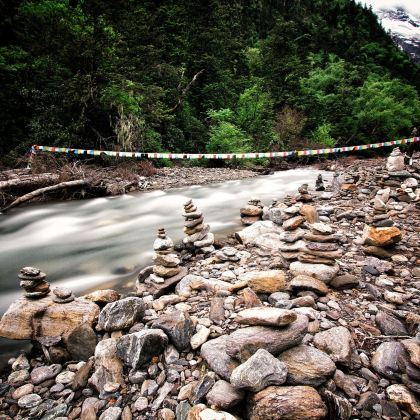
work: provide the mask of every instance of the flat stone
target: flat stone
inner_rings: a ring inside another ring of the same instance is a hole
[[[228,335],[223,335],[215,339],[208,341],[201,346],[201,355],[206,362],[210,368],[212,370],[221,377],[229,382],[231,375],[232,371],[238,366],[238,362],[227,354],[227,347]]]
[[[153,267],[153,271],[156,276],[164,278],[164,279],[169,278],[175,276],[181,271],[181,267],[165,267],[160,265],[156,265]]]
[[[254,307],[256,308],[251,308],[240,311],[235,319],[239,324],[252,325],[272,326],[274,327],[283,326],[287,325],[296,320],[297,316],[295,312],[288,310],[276,308],[268,307]]]
[[[254,241],[258,237],[266,233],[270,233],[274,232],[281,233],[282,229],[276,225],[271,221],[261,221],[255,223],[239,232],[236,232],[235,235],[239,242],[245,245],[250,243]]]
[[[97,328],[100,332],[102,330],[109,331],[116,331],[130,328],[131,326],[140,321],[147,307],[143,300],[137,297],[129,297],[107,304],[100,313]]]
[[[157,265],[161,265],[167,267],[178,267],[181,261],[180,260],[176,254],[160,254],[156,253],[152,258],[155,264]]]
[[[371,362],[372,366],[378,373],[387,378],[395,380],[400,378],[401,367],[405,365],[405,361],[409,358],[402,344],[396,341],[391,342],[387,342],[381,343],[374,353]]]
[[[86,295],[82,296],[82,298],[99,304],[105,304],[109,303],[114,302],[120,299],[120,294],[114,290],[110,289],[106,289],[102,290],[97,290],[93,292]]]
[[[188,313],[179,311],[175,311],[170,313],[161,315],[159,319],[152,323],[153,328],[158,328],[163,330],[177,349],[177,350],[182,351],[189,347],[191,338],[194,333],[194,325]]]
[[[219,409],[228,409],[236,405],[244,399],[245,393],[243,390],[237,389],[228,382],[224,380],[218,380],[214,385],[211,390],[207,393],[206,397],[208,404],[215,407]]]
[[[305,275],[299,275],[294,277],[289,284],[292,290],[307,290],[312,291],[318,294],[323,295],[327,294],[329,290],[324,282],[313,277]]]
[[[313,344],[319,349],[323,351],[330,356],[333,361],[344,365],[350,367],[352,366],[352,360],[355,349],[354,343],[350,333],[347,328],[340,326],[331,328],[328,330],[315,334]]]
[[[235,388],[244,389],[254,392],[257,392],[271,385],[281,385],[286,381],[287,373],[287,368],[285,364],[277,359],[269,352],[263,349],[259,349],[256,353],[251,356],[246,362],[238,366],[232,373],[230,381]]]
[[[18,400],[18,405],[20,408],[27,409],[33,408],[37,406],[42,402],[42,398],[37,394],[33,393],[34,394],[29,394],[22,397]]]
[[[241,281],[247,281],[249,287],[257,293],[272,293],[280,291],[284,289],[286,285],[285,276],[284,271],[280,270],[270,270],[266,271],[254,271],[248,272],[240,276],[239,279]]]
[[[305,230],[298,228],[298,229],[291,231],[286,231],[281,233],[280,235],[280,239],[285,242],[289,243],[293,243],[303,238],[305,234]]]
[[[32,384],[26,384],[17,388],[12,394],[12,399],[17,400],[18,400],[22,397],[29,394],[32,394],[34,389],[34,385]]]
[[[323,235],[330,235],[335,232],[334,231],[333,229],[330,225],[323,223],[315,223],[310,226],[310,228],[311,232],[318,235],[318,234]]]
[[[322,281],[327,284],[336,276],[339,270],[339,266],[336,264],[331,266],[323,264],[309,264],[296,261],[290,264],[290,270],[293,276],[297,276],[302,275],[314,277]]]
[[[375,320],[376,324],[384,335],[408,335],[408,333],[404,323],[392,315],[387,313],[383,311],[379,311],[375,316]]]
[[[241,215],[248,216],[261,216],[263,212],[262,208],[252,205],[248,205],[245,207],[240,209],[240,211]]]
[[[33,369],[31,373],[31,382],[35,385],[37,385],[49,379],[53,379],[54,378],[61,372],[62,368],[63,367],[59,364],[51,364],[53,365],[45,366],[41,366]]]
[[[285,231],[289,231],[297,229],[304,221],[305,223],[305,218],[301,216],[297,216],[293,217],[284,221],[283,222],[282,226]]]
[[[133,369],[137,369],[146,363],[150,361],[152,357],[157,356],[161,353],[168,343],[168,337],[161,329],[145,329],[135,333],[124,335],[118,341],[117,346],[117,355],[125,364],[130,366]]]
[[[336,369],[335,363],[332,360],[327,354],[313,347],[302,344],[292,348],[280,354],[279,360],[285,363],[287,367],[287,383],[291,385],[302,385],[319,386],[333,376]]]
[[[271,386],[255,394],[249,396],[247,408],[247,419],[252,420],[278,420],[282,419],[289,420],[301,419],[310,420],[319,420],[324,418],[327,413],[326,407],[317,391],[313,388],[308,386]]]
[[[235,331],[227,337],[226,344],[226,351],[228,355],[244,362],[260,348],[267,350],[274,355],[278,355],[282,351],[294,346],[300,344],[308,329],[308,318],[303,315],[298,315],[296,321],[282,328],[273,328],[258,326],[242,328]]]

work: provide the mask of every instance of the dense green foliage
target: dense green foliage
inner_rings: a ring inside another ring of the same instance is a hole
[[[242,1],[210,0],[195,2],[180,0],[151,1],[127,0],[0,0],[0,154],[21,154],[31,144],[152,151],[214,152],[279,150],[321,144],[354,144],[407,135],[420,118],[420,70],[396,47],[378,23],[372,11],[350,0],[256,0]]]

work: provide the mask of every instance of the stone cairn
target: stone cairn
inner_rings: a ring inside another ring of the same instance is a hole
[[[153,257],[154,264],[153,271],[149,278],[156,283],[164,283],[165,279],[173,277],[180,273],[181,269],[179,266],[180,262],[179,258],[174,252],[174,244],[171,238],[167,236],[164,228],[160,228],[153,246],[155,254]]]
[[[45,280],[46,274],[42,272],[37,268],[31,267],[25,267],[20,270],[18,275],[20,282],[20,287],[25,290],[25,297],[32,299],[38,299],[44,297],[48,295],[50,291],[50,284]]]
[[[262,220],[263,212],[263,206],[260,200],[256,198],[251,198],[248,202],[246,206],[240,209],[241,221],[243,225],[247,226],[251,225],[256,222]]]
[[[325,189],[324,183],[323,181],[322,174],[319,174],[316,180],[315,186],[315,190],[318,191],[324,191]]]
[[[187,236],[184,238],[183,242],[189,250],[196,252],[194,253],[208,254],[214,251],[214,236],[210,231],[210,226],[204,223],[204,218],[202,212],[199,211],[191,199],[184,204],[184,210],[183,217],[185,218],[184,227],[184,232]]]

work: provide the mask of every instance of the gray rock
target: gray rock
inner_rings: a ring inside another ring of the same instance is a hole
[[[303,263],[299,261],[295,261],[291,263],[290,268],[292,275],[297,276],[301,275],[310,276],[314,277],[322,281],[327,284],[336,276],[339,270],[339,266],[336,264],[332,265],[320,264],[315,264]]]
[[[399,320],[395,317],[383,311],[379,311],[376,315],[375,320],[376,324],[384,335],[408,335],[408,333],[404,323]]]
[[[279,356],[279,360],[285,363],[288,371],[287,378],[287,383],[291,385],[302,385],[319,386],[332,376],[336,369],[335,364],[329,356],[316,348],[301,344],[284,352]]]
[[[139,332],[122,336],[117,343],[117,356],[127,365],[136,370],[162,351],[168,343],[168,338],[162,330],[158,329],[146,329]]]
[[[96,346],[97,342],[97,338],[95,332],[89,325],[83,324],[74,329],[64,340],[67,348],[73,360],[78,360],[85,361],[89,359],[94,353]]]
[[[318,333],[314,336],[314,346],[328,354],[334,362],[340,363],[346,366],[351,367],[353,364],[353,359],[355,351],[355,345],[350,333],[345,327],[339,326],[341,327],[334,327],[326,331]]]
[[[220,409],[228,409],[236,405],[241,401],[242,401],[245,395],[245,392],[239,389],[234,388],[229,382],[222,380],[218,380],[214,385],[211,390],[207,393],[206,398],[209,405],[214,406]]]
[[[286,364],[278,360],[269,352],[263,349],[259,349],[256,353],[251,356],[246,362],[238,366],[232,373],[230,381],[235,388],[244,389],[254,392],[257,392],[271,385],[281,385],[286,381],[287,373],[287,368]]]
[[[147,307],[143,300],[137,297],[128,297],[118,301],[107,304],[100,313],[97,328],[98,330],[113,331],[127,329],[134,325],[135,323],[140,321]]]
[[[66,415],[68,407],[66,404],[62,403],[55,407],[50,410],[47,411],[41,419],[42,420],[52,420],[60,418],[58,417],[63,417],[67,418]]]
[[[191,398],[190,397],[190,402],[195,405],[202,401],[207,394],[214,385],[215,383],[215,374],[213,373],[208,373],[197,383],[193,390],[193,392]]]
[[[187,420],[188,414],[188,413],[192,407],[191,406],[188,402],[189,401],[184,400],[179,403],[176,408],[176,420]]]
[[[237,330],[227,337],[226,346],[226,350],[228,355],[244,362],[259,349],[265,349],[274,355],[278,355],[282,351],[299,344],[307,332],[308,326],[308,318],[303,315],[298,315],[296,320],[287,326],[282,328],[272,328],[259,326],[253,327],[248,327]]]
[[[31,373],[31,382],[35,385],[37,385],[49,379],[55,378],[61,371],[63,367],[59,364],[53,364],[49,366],[41,366],[33,369]]]
[[[357,277],[353,275],[349,274],[343,274],[345,275],[338,276],[333,279],[330,284],[330,286],[336,289],[341,290],[356,288],[359,286],[359,281]]]
[[[153,323],[153,327],[161,329],[167,334],[171,341],[177,349],[177,350],[182,351],[189,347],[191,338],[194,333],[195,327],[188,313],[179,311],[175,311],[168,314],[164,314],[157,320]]]
[[[42,402],[42,398],[37,394],[33,393],[34,394],[29,394],[22,397],[18,400],[18,406],[21,408],[28,409],[33,408],[37,406]]]
[[[211,370],[212,370],[221,377],[228,381],[230,380],[231,374],[234,369],[238,366],[238,362],[228,355],[226,349],[226,345],[228,340],[228,336],[223,335],[215,339],[208,341],[201,346],[201,355],[205,360],[209,366]]]
[[[103,412],[99,418],[99,420],[118,420],[121,418],[122,410],[120,407],[117,407],[113,406],[115,407],[110,407]]]
[[[408,360],[408,356],[403,345],[399,342],[394,341],[388,342],[381,343],[373,355],[371,362],[372,366],[375,370],[375,371],[389,379],[398,379],[401,377],[401,373],[405,370],[405,366]]]

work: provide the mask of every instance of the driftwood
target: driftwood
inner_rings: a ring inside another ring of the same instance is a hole
[[[76,180],[64,182],[54,185],[38,189],[20,197],[14,201],[9,205],[2,210],[3,213],[21,204],[29,201],[43,194],[64,189],[78,187],[83,186],[88,184],[88,180],[81,179],[80,180]]]

